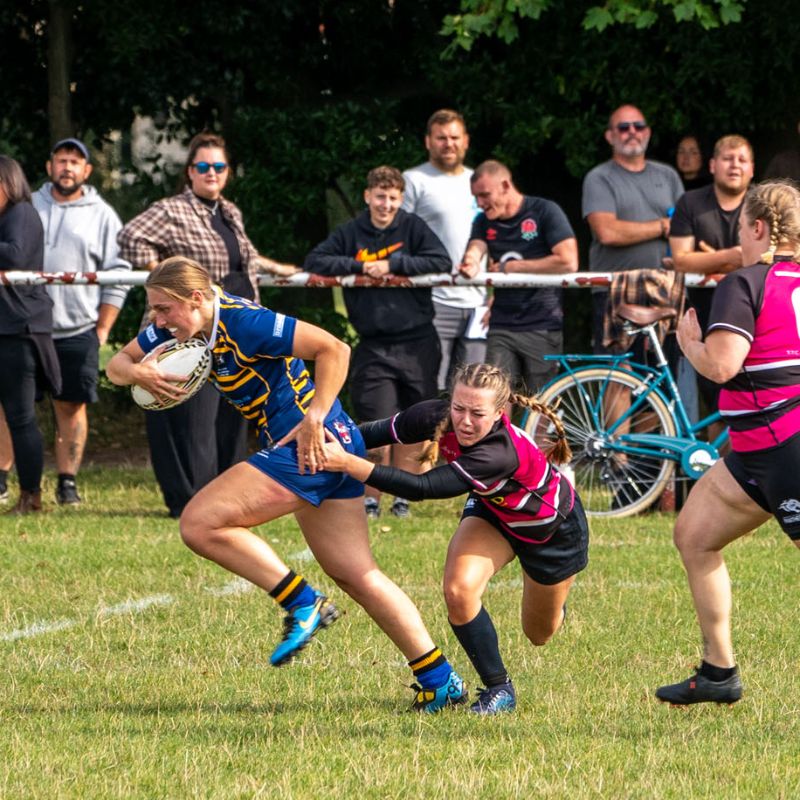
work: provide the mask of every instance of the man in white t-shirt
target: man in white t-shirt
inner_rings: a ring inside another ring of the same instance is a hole
[[[471,278],[485,267],[463,267],[462,260],[470,235],[473,219],[479,211],[470,187],[471,170],[463,164],[469,144],[469,138],[463,117],[454,110],[440,109],[428,119],[425,143],[429,156],[429,161],[403,172],[406,184],[402,208],[421,217],[445,245],[455,272]],[[448,287],[435,287],[432,292],[435,311],[434,323],[441,345],[442,357],[437,381],[440,392],[447,388],[449,377],[457,365],[484,361],[486,349],[486,331],[480,325],[486,300],[486,290],[482,287]]]

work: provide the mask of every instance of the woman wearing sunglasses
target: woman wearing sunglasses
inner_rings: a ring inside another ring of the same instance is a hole
[[[135,268],[151,270],[163,259],[179,255],[195,260],[207,269],[213,281],[229,293],[251,300],[258,300],[257,272],[261,270],[281,274],[291,274],[296,268],[261,257],[246,234],[241,212],[233,203],[223,197],[223,192],[232,175],[224,138],[208,131],[197,135],[191,140],[182,178],[182,190],[176,195],[159,200],[124,226],[118,237],[121,257],[130,261]],[[167,411],[146,412],[146,426],[154,471],[171,517],[177,518],[192,496],[217,475],[245,457],[247,425],[244,419],[209,386],[185,403]]]

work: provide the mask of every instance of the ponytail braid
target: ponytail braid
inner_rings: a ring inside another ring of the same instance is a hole
[[[510,400],[514,405],[525,408],[547,417],[552,422],[556,433],[554,442],[547,447],[541,447],[548,460],[556,464],[567,464],[572,458],[572,453],[567,438],[566,432],[561,419],[556,413],[555,408],[542,403],[533,397],[517,394],[512,394]]]
[[[780,240],[781,226],[781,216],[779,211],[773,202],[767,201],[765,203],[769,217],[770,241],[770,245],[767,251],[761,254],[759,262],[769,265],[773,263],[775,254]]]
[[[439,441],[443,435],[453,428],[448,407],[447,413],[438,424],[432,436],[432,439],[423,450],[419,458],[420,464],[432,466],[435,465],[439,457]]]

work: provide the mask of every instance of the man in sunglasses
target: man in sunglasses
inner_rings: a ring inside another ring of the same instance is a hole
[[[643,113],[633,105],[622,105],[611,114],[604,136],[612,150],[611,159],[593,168],[586,176],[583,183],[582,212],[591,229],[592,235],[588,267],[593,271],[621,271],[637,269],[659,269],[666,254],[670,223],[670,215],[683,191],[680,176],[671,166],[645,158],[651,130]],[[607,291],[595,290],[593,296],[593,333],[596,352],[603,352],[604,329],[607,337],[606,313]]]

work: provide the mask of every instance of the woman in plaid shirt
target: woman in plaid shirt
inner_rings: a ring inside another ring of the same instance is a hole
[[[179,194],[159,200],[124,226],[118,237],[121,257],[131,262],[134,268],[151,270],[166,257],[180,255],[195,260],[207,269],[213,281],[232,294],[258,301],[257,273],[259,269],[274,272],[294,272],[293,266],[277,264],[260,256],[245,232],[240,210],[222,195],[231,172],[224,138],[205,131],[191,140],[184,172],[185,187]],[[246,456],[247,422],[223,401],[209,385],[186,403],[166,411],[145,412],[147,432],[154,471],[171,517],[177,518],[192,496],[217,475]]]

